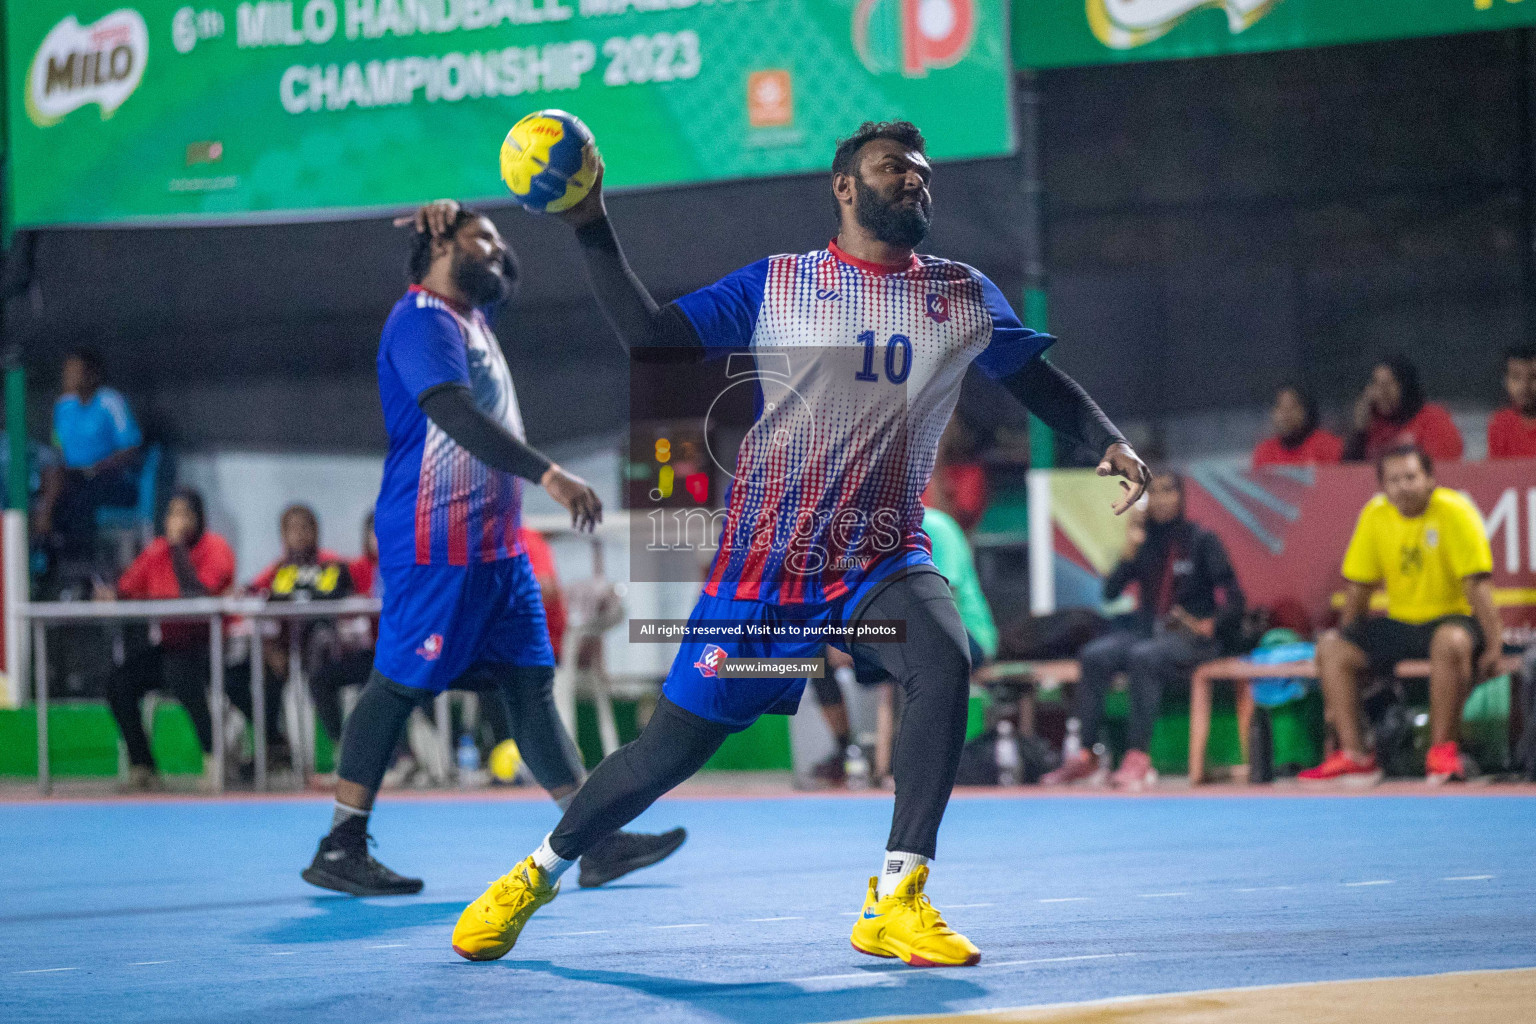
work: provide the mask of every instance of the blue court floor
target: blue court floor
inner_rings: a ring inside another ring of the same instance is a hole
[[[956,797],[946,821],[929,894],[985,952],[979,968],[919,971],[857,954],[847,942],[866,878],[877,866],[889,818],[889,798],[665,799],[635,827],[687,826],[692,838],[672,860],[599,891],[570,888],[534,918],[514,952],[500,963],[468,964],[449,950],[449,932],[463,905],[535,845],[557,816],[548,803],[488,799],[383,800],[374,821],[381,860],[428,881],[420,897],[361,900],[319,893],[298,879],[330,814],[320,800],[0,804],[0,1021],[247,1022],[603,1021],[607,1024],[696,1021],[785,1024],[1079,1001],[1124,995],[1536,965],[1536,797],[1478,796],[1036,798]]]

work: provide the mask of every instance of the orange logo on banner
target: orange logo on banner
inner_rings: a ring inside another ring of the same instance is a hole
[[[793,121],[793,97],[790,73],[785,70],[767,70],[750,73],[748,81],[748,104],[749,122],[752,127],[772,127],[788,125]]]

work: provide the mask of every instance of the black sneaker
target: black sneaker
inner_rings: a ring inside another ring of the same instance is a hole
[[[810,773],[811,777],[822,784],[835,787],[844,785],[846,781],[845,755],[842,748],[835,750],[826,758],[812,766]]]
[[[658,835],[616,832],[600,842],[580,858],[580,871],[578,883],[581,888],[598,887],[634,871],[660,862],[678,849],[687,838],[686,830],[680,827]]]
[[[423,888],[423,880],[401,876],[380,863],[369,853],[368,846],[372,836],[364,836],[360,844],[349,837],[339,838],[332,833],[321,839],[314,861],[300,874],[304,880],[316,886],[357,896],[405,895],[419,893]]]

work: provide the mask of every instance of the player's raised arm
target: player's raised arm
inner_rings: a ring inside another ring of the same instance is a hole
[[[651,361],[693,361],[703,357],[702,344],[684,315],[674,305],[659,306],[628,264],[607,214],[602,193],[603,169],[600,162],[596,179],[587,196],[569,210],[557,215],[574,229],[589,280],[601,310],[627,352],[636,358]]]
[[[1107,416],[1081,386],[1067,374],[1037,355],[1017,371],[1001,380],[1011,393],[1049,427],[1078,441],[1102,456],[1096,472],[1101,476],[1124,477],[1122,498],[1114,506],[1115,514],[1122,514],[1142,496],[1150,475],[1146,466]]]

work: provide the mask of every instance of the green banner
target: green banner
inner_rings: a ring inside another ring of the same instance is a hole
[[[16,225],[318,218],[334,211],[399,207],[442,195],[472,200],[507,196],[498,178],[498,149],[508,128],[525,113],[552,106],[578,114],[595,132],[615,188],[802,172],[828,167],[835,141],[866,119],[908,118],[925,130],[935,159],[1007,154],[1012,145],[1006,0],[229,0],[11,0],[5,27],[13,217]]]
[[[1027,0],[1014,5],[1013,58],[1019,67],[1056,67],[1289,49],[1417,36],[1439,35],[1536,25],[1536,0]]]

